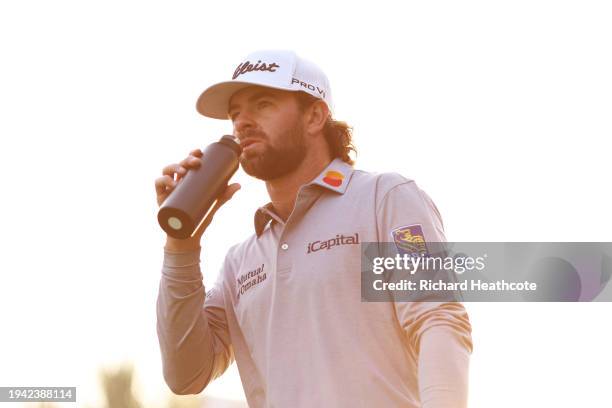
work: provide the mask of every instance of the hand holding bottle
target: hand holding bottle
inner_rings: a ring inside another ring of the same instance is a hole
[[[206,193],[206,186],[202,186],[201,180],[211,179],[211,174],[199,174],[200,181],[197,180],[195,175],[191,175],[190,185],[182,189],[187,191],[182,193],[183,197],[175,196],[173,200],[167,200],[173,191],[182,183],[190,172],[204,171],[211,168],[211,162],[206,163],[206,159],[216,161],[211,157],[205,157],[203,152],[199,149],[195,149],[184,159],[179,163],[167,165],[162,169],[162,176],[155,180],[155,185],[158,205],[162,207],[174,204],[173,207],[179,207],[186,208],[188,212],[196,203],[199,211],[203,211],[200,198],[202,194],[193,196],[192,192],[198,188],[204,188]],[[216,192],[221,191],[218,195],[213,192],[208,192],[207,196],[216,198],[216,201],[205,217],[199,222],[198,215],[193,217],[198,224],[189,228],[195,228],[194,232],[185,236],[184,230],[179,240],[173,227],[180,226],[181,221],[175,220],[168,221],[168,214],[159,213],[160,226],[165,217],[166,222],[165,229],[168,233],[166,248],[173,250],[191,250],[199,248],[201,236],[212,220],[216,212],[223,204],[229,200],[240,187],[238,183],[228,185],[216,183],[213,187]],[[223,177],[228,178],[228,170],[232,175],[235,170],[228,169]],[[186,200],[195,201],[195,203],[190,203]],[[169,224],[175,225],[169,229]],[[201,169],[204,164],[205,169]]]

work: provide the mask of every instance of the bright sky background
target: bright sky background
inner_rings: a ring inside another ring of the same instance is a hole
[[[215,81],[228,79],[240,60],[251,51],[264,48],[290,48],[321,65],[331,80],[337,118],[353,124],[358,150],[357,167],[372,171],[394,171],[414,179],[433,198],[442,214],[450,241],[611,241],[610,144],[612,133],[612,7],[607,1],[511,1],[345,2],[181,1],[8,1],[0,5],[0,165],[1,175],[0,386],[77,386],[80,404],[100,405],[96,369],[130,360],[136,365],[138,390],[152,408],[166,396],[155,328],[155,306],[165,236],[157,224],[153,182],[164,165],[181,160],[192,148],[203,147],[232,130],[229,123],[198,116],[194,104],[201,91]],[[471,360],[470,407],[610,407],[609,370],[612,365],[611,303],[595,304],[469,304],[475,349]],[[264,185],[239,172],[236,177],[243,187],[206,232],[202,257],[205,282],[213,283],[227,248],[252,233],[252,212],[267,201]],[[241,398],[240,384],[235,367],[206,391],[212,395]]]

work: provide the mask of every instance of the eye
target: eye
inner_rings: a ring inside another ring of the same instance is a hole
[[[257,104],[258,109],[266,108],[267,107],[271,105],[271,102],[267,100],[259,100]]]

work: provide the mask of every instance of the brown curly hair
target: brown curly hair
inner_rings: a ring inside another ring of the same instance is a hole
[[[352,150],[356,155],[357,151],[352,140],[352,128],[346,122],[333,119],[330,113],[324,126],[323,132],[333,158],[339,158],[348,164],[353,165],[354,161],[349,154]],[[299,90],[296,94],[299,108],[303,112],[313,103],[320,99]]]

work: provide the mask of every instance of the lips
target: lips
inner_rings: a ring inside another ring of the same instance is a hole
[[[256,143],[261,142],[265,139],[262,136],[257,133],[252,131],[248,131],[238,135],[239,142],[242,149],[245,149],[251,145],[255,144]]]
[[[240,145],[243,150],[256,143],[262,142],[260,141],[262,140],[255,138],[248,138],[240,140]]]

